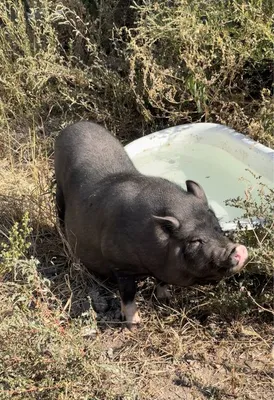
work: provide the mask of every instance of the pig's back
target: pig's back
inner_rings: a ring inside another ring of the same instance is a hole
[[[95,184],[102,179],[111,174],[127,172],[137,172],[131,161],[119,141],[109,133],[106,129],[99,125],[88,121],[81,121],[67,127],[60,133],[55,142],[55,169],[57,184],[61,186],[64,192],[66,192],[66,186],[77,186],[83,184],[87,181]]]

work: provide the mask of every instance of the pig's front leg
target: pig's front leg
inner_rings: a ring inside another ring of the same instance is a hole
[[[130,329],[140,323],[141,321],[137,308],[135,301],[136,289],[136,282],[133,276],[123,275],[118,273],[116,274],[118,283],[119,290],[121,298],[121,310],[122,316],[126,321],[128,328]]]

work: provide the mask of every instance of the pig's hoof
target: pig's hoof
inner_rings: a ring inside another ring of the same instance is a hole
[[[122,304],[122,307],[121,312],[123,320],[127,321],[126,322],[126,324],[129,329],[133,329],[133,328],[138,326],[141,323],[141,319],[137,310],[137,308],[135,302],[127,304]]]
[[[133,318],[126,319],[126,317],[122,315],[122,320],[125,321],[126,325],[127,328],[131,331],[136,330],[140,325],[142,321],[140,317],[137,312],[137,314],[132,317]]]
[[[172,296],[170,292],[169,287],[168,285],[158,285],[156,289],[156,296],[158,300],[163,300],[168,301],[170,300]]]
[[[141,322],[141,319],[137,311],[133,316],[126,320],[126,324],[129,330],[134,330],[138,328]]]
[[[127,323],[134,325],[137,325],[141,323],[141,319],[137,311],[136,311],[133,316],[131,316],[127,319]]]

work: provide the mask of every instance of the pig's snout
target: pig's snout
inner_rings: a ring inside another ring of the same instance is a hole
[[[240,271],[244,266],[247,260],[248,256],[248,252],[245,246],[236,244],[233,248],[229,256],[230,263],[231,267],[229,271],[232,274]]]

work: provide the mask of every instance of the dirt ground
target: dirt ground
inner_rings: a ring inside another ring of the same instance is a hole
[[[111,299],[111,307],[106,305],[109,301],[109,297],[97,297],[97,309],[105,309],[103,314],[98,313],[98,322],[99,332],[96,340],[103,344],[102,361],[107,361],[117,365],[126,365],[132,373],[131,379],[136,389],[136,399],[174,400],[179,399],[193,400],[200,399],[246,399],[250,400],[271,399],[273,395],[274,361],[271,355],[271,349],[274,330],[270,323],[254,324],[251,318],[240,317],[236,320],[230,317],[228,309],[227,316],[216,314],[208,315],[208,310],[202,313],[203,307],[199,298],[195,298],[195,290],[185,289],[172,289],[172,298],[169,305],[157,300],[153,292],[153,284],[149,281],[141,284],[138,301],[142,319],[142,326],[131,331],[121,325],[119,314],[119,303],[118,298]],[[189,318],[190,303],[197,307],[195,317]],[[189,303],[184,307],[183,302],[189,296]],[[181,297],[182,302],[179,308],[177,300]]]

